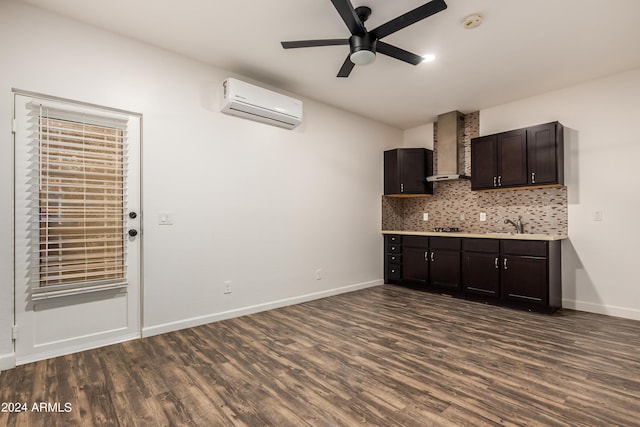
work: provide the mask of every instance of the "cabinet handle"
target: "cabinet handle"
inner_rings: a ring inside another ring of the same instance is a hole
[[[535,183],[535,172],[532,172],[531,175],[531,179],[532,183]]]
[[[507,264],[507,260],[508,262],[507,258],[504,258],[503,262],[503,266],[504,270],[507,270],[508,269]]]
[[[496,187],[497,185],[497,178],[495,175],[493,178],[493,186]]]
[[[501,183],[501,176],[498,176],[498,186],[499,186],[503,185]]]
[[[405,192],[404,191],[404,184],[401,184],[401,193]]]
[[[428,251],[425,251],[424,254],[424,259],[425,261],[429,261],[429,255]]]
[[[434,257],[434,253],[432,250],[431,255],[431,261],[433,262],[435,261]]]
[[[495,268],[498,269],[499,269],[499,257],[496,257],[495,260]]]

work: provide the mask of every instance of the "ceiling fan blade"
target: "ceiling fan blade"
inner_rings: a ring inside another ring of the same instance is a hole
[[[349,45],[349,39],[325,39],[323,40],[311,40],[289,41],[284,41],[280,43],[284,49],[298,48],[313,47],[325,46],[342,45]]]
[[[337,75],[337,77],[345,78],[349,76],[351,72],[355,65],[350,59],[350,56],[348,55]]]
[[[415,23],[448,8],[444,0],[433,0],[381,25],[370,32],[374,37],[380,39]]]
[[[331,1],[338,12],[347,26],[351,34],[363,35],[366,33],[366,29],[363,23],[357,14],[353,6],[349,0],[331,0]]]
[[[413,65],[417,65],[423,61],[423,57],[412,53],[392,45],[386,43],[379,40],[377,43],[377,52],[394,58],[408,63]]]

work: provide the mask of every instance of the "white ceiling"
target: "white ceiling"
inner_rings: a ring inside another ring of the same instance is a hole
[[[446,10],[387,37],[384,41],[420,55],[434,53],[437,61],[413,66],[382,55],[371,65],[356,67],[347,80],[335,77],[348,53],[348,45],[284,50],[279,41],[349,37],[348,30],[329,0],[82,0],[21,0],[26,2],[208,63],[292,92],[313,98],[403,129],[434,121],[438,114],[454,110],[469,112],[616,73],[640,67],[640,0],[447,0]],[[374,11],[366,24],[369,30],[423,4],[427,0],[351,0],[354,6],[367,5]],[[462,29],[461,21],[472,12],[484,16],[483,25],[473,30]]]

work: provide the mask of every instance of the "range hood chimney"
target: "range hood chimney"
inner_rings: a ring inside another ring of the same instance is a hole
[[[438,116],[437,127],[437,137],[434,149],[436,156],[435,175],[427,177],[427,180],[433,182],[458,179],[470,179],[464,173],[464,144],[463,140],[464,128],[464,115],[458,111],[453,111]]]

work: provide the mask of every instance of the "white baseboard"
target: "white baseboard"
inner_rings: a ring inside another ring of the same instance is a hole
[[[10,353],[6,354],[0,355],[0,371],[16,368],[16,360],[15,353]]]
[[[640,320],[640,310],[631,308],[614,306],[582,301],[563,299],[562,304],[564,308],[606,315],[610,316],[630,319],[635,320]]]
[[[306,302],[340,294],[381,285],[384,283],[382,279],[373,281],[366,282],[323,291],[294,297],[265,303],[197,317],[142,328],[142,337],[147,337],[188,328],[228,319],[269,310]]]

